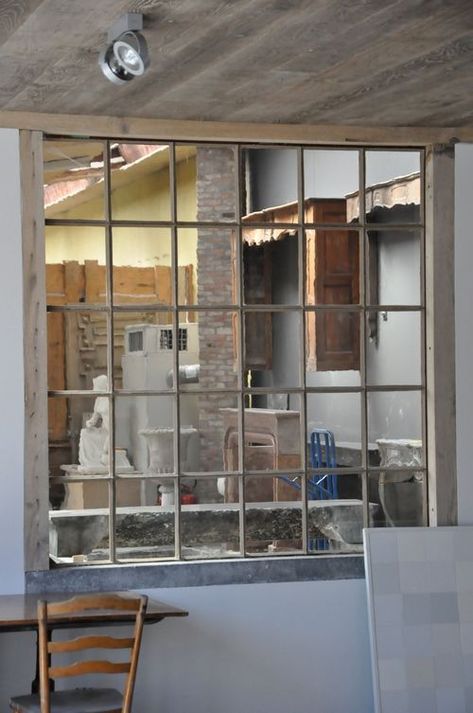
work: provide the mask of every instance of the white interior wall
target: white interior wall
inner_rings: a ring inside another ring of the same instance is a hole
[[[146,628],[136,696],[136,709],[146,713],[159,709],[163,713],[219,713],[224,710],[228,713],[306,713],[317,709],[317,713],[370,713],[372,709],[365,590],[363,580],[213,587],[155,590],[149,594],[190,610],[191,616],[183,621],[171,620]],[[23,403],[22,358],[20,202],[18,175],[18,140],[16,131],[0,130],[0,213],[2,217],[0,275],[0,316],[5,335],[0,354],[0,390],[3,406],[0,417],[0,480],[2,491],[0,526],[1,593],[23,591],[23,516]],[[457,146],[457,276],[456,299],[457,327],[457,413],[460,522],[472,522],[473,498],[469,452],[473,398],[473,330],[471,320],[473,247],[470,239],[473,175],[473,146]],[[34,652],[32,633],[0,635],[0,702],[6,710],[9,695],[26,690],[33,673]]]

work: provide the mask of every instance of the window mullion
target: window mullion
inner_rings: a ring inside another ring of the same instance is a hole
[[[104,194],[106,227],[105,225],[106,245],[106,300],[107,348],[106,353],[107,361],[108,389],[111,394],[108,398],[109,406],[109,443],[108,447],[109,453],[109,472],[111,476],[109,483],[109,557],[114,564],[117,560],[116,553],[116,518],[117,492],[115,460],[115,424],[114,367],[114,330],[113,307],[113,244],[111,204],[111,177],[110,154],[110,143],[107,139],[104,148]]]

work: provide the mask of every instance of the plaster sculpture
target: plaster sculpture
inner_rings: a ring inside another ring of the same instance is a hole
[[[107,473],[109,468],[109,401],[107,396],[97,396],[94,405],[94,410],[91,418],[87,420],[85,427],[81,429],[79,445],[79,464],[77,471],[83,474]],[[127,458],[125,450],[117,448],[115,452],[115,466],[117,472],[133,472],[133,468]],[[93,390],[97,392],[106,392],[108,388],[108,379],[106,375],[99,375],[93,379]]]

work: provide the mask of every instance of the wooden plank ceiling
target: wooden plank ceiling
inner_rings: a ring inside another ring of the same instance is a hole
[[[224,121],[434,126],[467,126],[473,122],[473,0],[7,0],[1,0],[0,7],[0,110]],[[145,34],[150,47],[151,66],[146,75],[125,86],[114,86],[102,76],[96,61],[110,26],[124,11],[142,11],[145,15]]]

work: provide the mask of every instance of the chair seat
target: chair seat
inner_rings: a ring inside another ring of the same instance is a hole
[[[110,713],[121,711],[123,699],[122,694],[115,689],[87,688],[82,688],[63,691],[56,691],[51,693],[51,713]],[[29,695],[19,696],[10,699],[10,707],[14,710],[24,713],[40,713],[40,701],[38,693]]]

